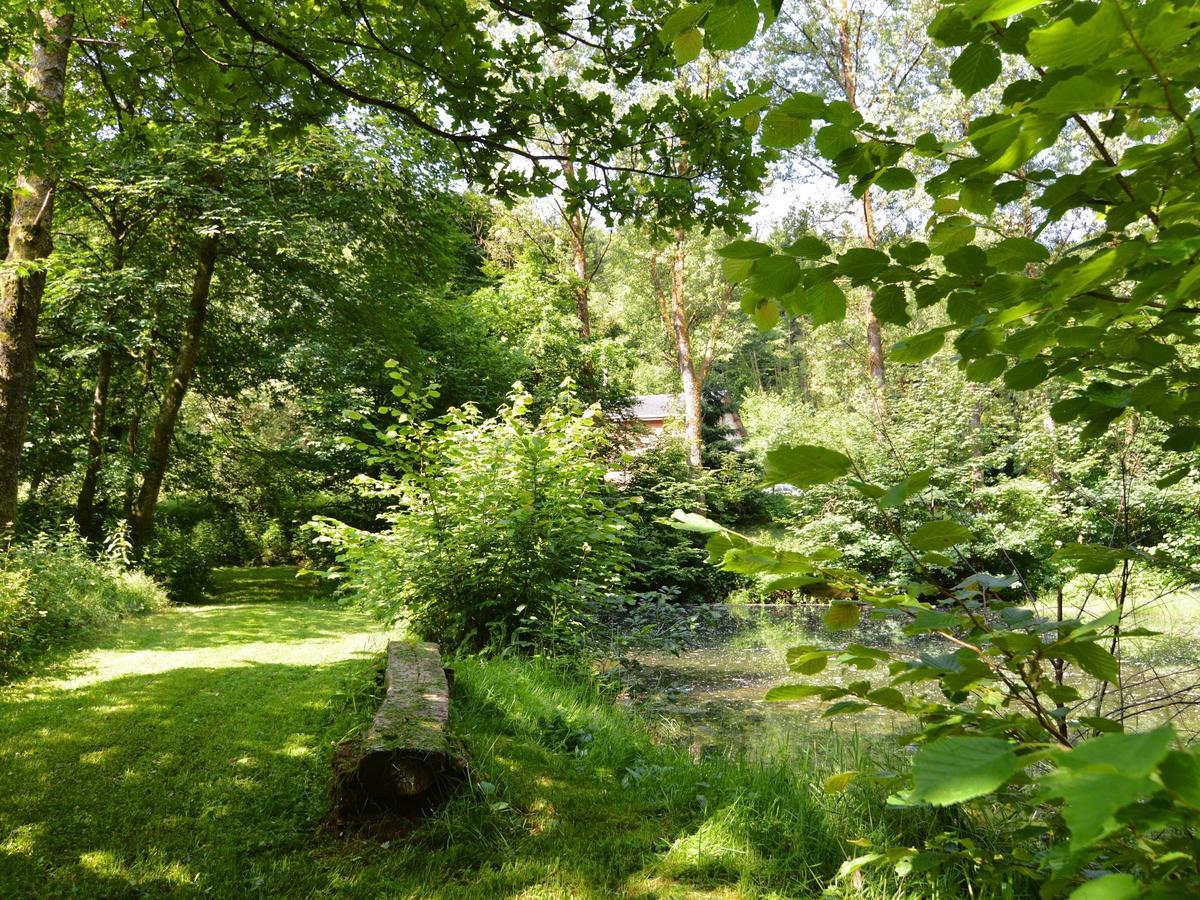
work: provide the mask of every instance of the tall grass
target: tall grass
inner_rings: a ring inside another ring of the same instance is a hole
[[[530,834],[556,833],[559,852],[574,865],[596,867],[593,883],[636,895],[698,889],[734,891],[734,896],[886,896],[959,897],[969,891],[963,872],[911,875],[902,880],[884,867],[839,879],[841,863],[862,853],[862,846],[914,845],[953,826],[978,840],[989,840],[985,823],[959,821],[954,811],[888,809],[884,790],[865,782],[840,794],[824,791],[826,777],[845,770],[878,771],[877,751],[859,739],[830,733],[804,739],[784,757],[752,758],[731,752],[695,757],[686,743],[665,739],[634,710],[618,704],[605,683],[535,661],[495,659],[458,662],[453,722],[472,762],[472,783],[442,814],[443,827],[481,850],[497,842],[511,847],[515,856]],[[612,822],[625,822],[627,840],[610,835]],[[614,842],[610,852],[597,854],[595,841]],[[609,823],[600,834],[580,822]]]
[[[0,681],[28,670],[33,663],[51,651],[71,645],[84,636],[110,626],[123,617],[160,607],[167,602],[163,590],[148,576],[110,561],[93,559],[80,539],[67,533],[59,535],[41,534],[28,543],[17,545],[0,554]]]

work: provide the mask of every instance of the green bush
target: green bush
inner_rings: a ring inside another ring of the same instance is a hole
[[[670,525],[673,510],[706,510],[724,520],[746,525],[766,521],[773,499],[758,487],[761,474],[752,463],[731,452],[717,456],[718,468],[692,469],[682,448],[664,443],[634,457],[627,466],[629,478],[624,495],[639,499],[632,520],[634,526],[626,543],[634,566],[629,586],[639,592],[666,591],[689,601],[721,599],[745,583],[745,579],[709,566],[703,541]]]
[[[360,601],[424,637],[440,641],[445,648],[560,651],[582,636],[596,606],[620,594],[629,562],[622,545],[623,519],[606,501],[600,450],[604,441],[598,405],[582,409],[571,394],[564,394],[535,422],[528,414],[531,397],[518,388],[494,419],[482,419],[475,410],[455,411],[430,423],[416,424],[406,411],[384,432],[379,456],[404,473],[379,487],[398,498],[386,531],[377,535],[326,519],[322,538],[334,544],[345,584]]]
[[[171,600],[182,603],[200,602],[211,583],[213,569],[225,561],[223,543],[218,526],[211,520],[200,520],[191,530],[184,530],[171,523],[159,523],[155,528],[153,538],[143,560],[146,570],[164,585]]]
[[[0,556],[0,680],[26,670],[31,662],[52,649],[68,645],[83,635],[112,624],[124,616],[143,613],[166,604],[165,592],[144,573],[89,556],[85,544],[71,533],[57,535],[40,534],[27,543],[16,545]]]

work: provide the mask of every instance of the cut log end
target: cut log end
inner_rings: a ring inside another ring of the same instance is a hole
[[[420,814],[438,806],[463,766],[452,748],[447,729],[449,698],[449,675],[442,665],[438,645],[391,642],[384,679],[385,696],[371,726],[362,739],[341,744],[334,756],[334,786],[337,809],[344,818],[381,811]]]

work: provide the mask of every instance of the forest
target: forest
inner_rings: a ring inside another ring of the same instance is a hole
[[[1199,0],[140,0],[0,0],[0,215],[8,240],[0,274],[0,896],[852,898],[1180,898],[1200,895],[1200,8]]]

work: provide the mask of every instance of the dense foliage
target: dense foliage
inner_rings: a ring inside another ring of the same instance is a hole
[[[356,600],[443,646],[468,650],[517,648],[554,651],[582,637],[585,624],[622,589],[629,563],[621,539],[623,519],[603,494],[604,463],[598,455],[604,441],[598,405],[584,407],[567,391],[536,419],[530,415],[531,396],[519,386],[492,419],[472,408],[456,409],[437,419],[414,422],[411,414],[429,405],[429,391],[409,398],[405,378],[395,369],[399,399],[394,422],[379,431],[379,454],[404,467],[381,477],[375,488],[396,501],[383,532],[369,532],[327,521],[318,540],[332,541],[344,584]]]
[[[140,572],[128,568],[119,545],[112,547],[114,558],[97,561],[89,556],[84,543],[69,534],[42,535],[10,549],[0,560],[0,680],[28,670],[49,652],[69,647],[81,637],[111,625],[123,617],[152,611],[166,604],[166,598],[161,588]]]

